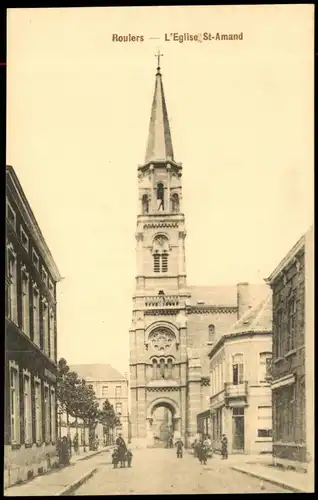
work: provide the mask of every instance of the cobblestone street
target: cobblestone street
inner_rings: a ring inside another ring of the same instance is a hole
[[[210,459],[206,467],[201,465],[198,460],[186,452],[182,459],[177,459],[175,450],[157,449],[149,449],[145,450],[135,450],[133,460],[133,465],[131,469],[113,469],[110,463],[109,454],[102,454],[99,458],[99,468],[96,474],[76,491],[74,495],[138,494],[151,494],[214,493],[283,493],[288,491],[263,481],[261,485],[260,480],[242,474],[231,469],[229,462],[221,461],[219,456]]]

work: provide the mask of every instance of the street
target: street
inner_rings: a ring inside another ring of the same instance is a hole
[[[95,475],[78,489],[73,495],[137,494],[173,494],[236,493],[289,493],[285,490],[268,482],[261,482],[257,479],[235,471],[230,468],[229,462],[223,461],[217,456],[209,460],[206,466],[200,464],[198,460],[186,452],[182,459],[177,459],[175,449],[146,449],[144,450],[136,450],[134,454],[132,468],[118,469],[113,469],[110,463],[110,453],[104,453],[98,456],[98,470]]]

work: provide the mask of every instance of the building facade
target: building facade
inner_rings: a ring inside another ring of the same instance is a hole
[[[309,464],[313,464],[314,450],[314,405],[313,401],[314,387],[314,343],[313,302],[314,298],[313,233],[312,227],[297,243],[272,273],[268,280],[273,292],[273,349],[272,372],[273,426],[273,457],[275,463],[307,469]]]
[[[175,160],[160,67],[158,67],[155,79],[155,90],[152,104],[148,139],[144,163],[138,166],[138,187],[139,211],[137,218],[136,240],[137,270],[130,334],[130,374],[132,438],[136,445],[146,446],[153,442],[154,412],[160,407],[166,407],[171,413],[174,433],[181,434],[186,444],[197,432],[197,415],[209,409],[209,353],[212,344],[222,335],[227,332],[239,316],[240,309],[245,305],[244,287],[228,286],[195,287],[187,285],[185,246],[186,232],[182,193],[182,164]]]
[[[111,429],[108,435],[104,436],[101,424],[97,426],[96,432],[101,442],[112,442],[115,436],[113,432],[116,432],[121,431],[126,442],[130,443],[131,437],[131,429],[128,400],[129,390],[129,384],[127,374],[123,375],[121,374],[109,364],[80,364],[76,365],[71,365],[70,369],[78,373],[79,377],[84,379],[94,390],[97,398],[100,404],[101,409],[106,399],[112,404],[116,413],[120,419],[120,425],[113,431]]]
[[[224,432],[228,439],[228,453],[236,453],[255,454],[272,452],[272,412],[271,389],[268,377],[268,366],[272,356],[272,313],[271,292],[270,288],[264,285],[265,298],[257,305],[247,310],[227,334],[223,335],[213,346],[209,354],[210,364],[210,403],[211,423],[210,432],[215,452],[221,450],[221,437]]]
[[[57,340],[56,313],[56,284],[62,279],[14,170],[11,166],[6,166],[6,286],[5,309],[6,319],[5,342],[5,438],[4,483],[6,487],[35,476],[53,466],[56,460],[57,418],[56,410]]]

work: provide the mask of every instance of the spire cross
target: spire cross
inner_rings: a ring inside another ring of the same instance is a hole
[[[154,56],[157,57],[158,65],[158,69],[160,69],[160,57],[164,55],[162,54],[161,54],[159,49],[158,48],[158,53]]]

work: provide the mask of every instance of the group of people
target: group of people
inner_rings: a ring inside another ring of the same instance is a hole
[[[213,449],[211,439],[209,435],[202,435],[200,439],[195,439],[192,445],[194,452],[194,456],[199,459],[200,463],[206,465],[207,459],[213,455]],[[221,440],[221,455],[222,459],[228,459],[228,440],[225,434],[223,434]]]
[[[112,460],[113,468],[118,468],[118,464],[120,464],[120,467],[123,468],[126,466],[126,462],[128,467],[131,467],[132,463],[132,459],[133,455],[131,451],[127,447],[125,441],[122,436],[120,432],[116,440],[116,445],[113,451],[112,456]]]

